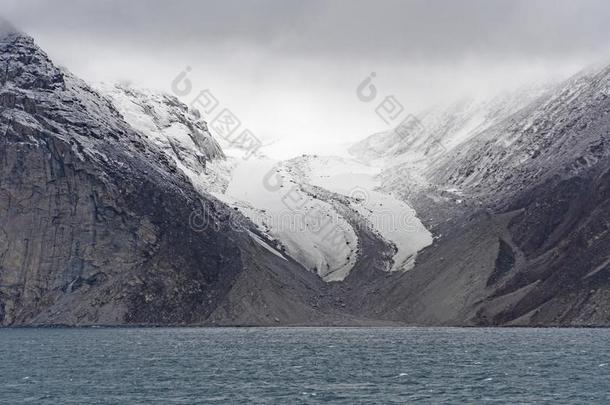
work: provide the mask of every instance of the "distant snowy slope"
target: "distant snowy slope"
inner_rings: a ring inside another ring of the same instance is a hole
[[[505,192],[512,190],[516,191],[556,174],[576,174],[592,166],[608,153],[608,132],[610,117],[607,102],[610,92],[610,68],[606,67],[584,71],[562,84],[542,98],[496,125],[487,129],[443,157],[438,166],[430,170],[430,178],[434,183],[479,194],[490,194],[501,190]]]
[[[199,118],[198,113],[190,109],[175,97],[167,94],[148,90],[138,89],[126,84],[116,84],[112,85],[101,83],[96,86],[98,91],[110,99],[115,106],[122,114],[127,122],[165,152],[190,179],[199,191],[219,191],[227,187],[228,180],[229,164],[225,162],[225,156],[219,144],[210,133],[205,122]]]
[[[408,120],[404,126],[387,131],[375,134],[351,146],[349,151],[356,159],[388,168],[399,165],[411,167],[414,171],[421,172],[432,165],[444,154],[523,108],[538,98],[548,90],[548,86],[540,86],[519,89],[511,92],[506,92],[492,98],[467,98],[429,109]]]

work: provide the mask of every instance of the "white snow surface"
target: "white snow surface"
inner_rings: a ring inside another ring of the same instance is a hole
[[[115,84],[99,83],[94,86],[98,91],[109,99],[130,125],[163,150],[189,178],[199,192],[222,191],[227,185],[227,180],[230,169],[230,162],[225,161],[220,146],[208,131],[205,122],[197,119],[189,111],[187,106],[179,102],[175,97],[148,90],[137,89],[125,84]]]
[[[281,162],[265,157],[254,157],[247,160],[236,158],[229,185],[224,193],[213,193],[217,198],[238,209],[251,219],[262,231],[279,242],[291,257],[310,270],[315,272],[327,281],[343,280],[356,263],[357,236],[350,224],[335,209],[331,204],[317,199],[303,190],[293,177],[290,172],[283,168]]]
[[[372,227],[382,238],[391,243],[397,248],[390,271],[405,271],[412,268],[418,251],[429,245],[433,242],[432,235],[425,227],[417,217],[416,213],[408,204],[389,194],[377,190],[380,185],[380,180],[377,176],[383,169],[364,164],[355,160],[330,156],[325,157],[311,156],[307,156],[290,161],[290,165],[295,167],[304,177],[300,180],[326,189],[335,193],[350,197],[350,207],[356,211],[368,221],[367,225]]]

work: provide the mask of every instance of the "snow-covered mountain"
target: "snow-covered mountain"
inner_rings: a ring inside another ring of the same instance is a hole
[[[222,153],[203,126],[191,126],[183,106],[172,98],[148,96],[125,89],[112,90],[119,94],[129,92],[129,97],[120,96],[126,107],[122,115],[113,104],[83,81],[54,65],[32,38],[0,22],[0,262],[0,325],[65,324],[257,324],[264,325],[309,322],[337,322],[347,318],[324,300],[324,283],[292,260],[277,256],[253,224],[241,217],[239,230],[233,229],[226,220],[239,214],[194,185],[206,172],[209,163],[222,160]],[[195,224],[192,220],[195,213],[203,219]]]
[[[136,129],[152,143],[162,149],[190,179],[197,189],[201,192],[223,191],[227,186],[229,168],[220,144],[210,133],[205,122],[200,117],[198,111],[190,109],[175,97],[167,94],[141,89],[137,89],[126,83],[112,85],[105,83],[100,83],[95,87],[99,92],[109,98],[113,104],[131,126]]]
[[[446,155],[431,172],[431,177],[435,183],[448,185],[472,192],[482,193],[516,191],[559,174],[574,175],[591,167],[607,154],[608,132],[608,100],[610,89],[610,68],[602,67],[585,71],[561,84],[522,110],[483,132]]]
[[[393,153],[388,162],[406,157],[406,163],[391,165],[381,174],[384,189],[393,191],[413,204],[421,219],[438,237],[433,245],[420,255],[415,269],[402,279],[380,287],[382,299],[373,301],[370,311],[391,312],[391,319],[409,319],[414,322],[489,324],[609,324],[610,268],[608,264],[610,201],[609,185],[610,173],[610,98],[610,67],[590,68],[536,96],[529,104],[504,110],[492,124],[479,127],[464,137],[460,125],[447,133],[429,135],[444,139],[461,139],[437,157],[417,166],[408,159],[423,150],[416,145],[402,153]],[[416,137],[421,144],[427,143],[423,129]]]
[[[100,85],[96,89],[55,65],[30,37],[0,25],[0,325],[39,324],[246,324],[251,325],[388,323],[442,325],[609,325],[610,292],[610,151],[610,67],[592,69],[549,89],[522,90],[487,101],[461,102],[427,112],[409,131],[378,134],[350,148],[355,159],[306,155],[281,162],[219,143],[200,115],[173,97],[124,85]]]
[[[245,159],[241,150],[226,145],[228,152],[227,156],[208,129],[198,110],[191,109],[174,97],[163,93],[138,89],[121,84],[113,85],[98,85],[99,90],[108,97],[129,123],[148,139],[151,144],[161,147],[167,156],[186,174],[201,193],[213,195],[244,215],[255,223],[261,233],[273,241],[272,250],[281,257],[288,254],[307,268],[329,281],[343,279],[356,260],[357,239],[352,229],[341,215],[327,202],[319,200],[302,190],[286,171],[282,171],[281,162],[275,161],[259,153]],[[328,218],[332,218],[333,235],[329,237],[318,228]],[[238,216],[231,216],[231,226],[238,230],[243,228]],[[277,186],[278,179],[283,183]]]
[[[412,167],[416,170],[422,170],[434,164],[438,158],[488,128],[500,122],[525,107],[548,91],[550,85],[538,85],[505,92],[493,97],[469,97],[430,108],[414,116],[410,116],[393,129],[373,135],[351,146],[348,151],[356,159],[387,168],[398,165]]]
[[[138,129],[153,144],[160,147],[191,180],[201,193],[209,193],[245,215],[257,226],[260,232],[273,241],[273,250],[282,257],[289,256],[327,281],[339,281],[344,279],[361,258],[358,227],[367,226],[374,230],[394,253],[385,263],[384,270],[403,271],[413,267],[417,251],[431,243],[431,236],[420,223],[414,211],[405,203],[374,189],[379,186],[375,178],[380,169],[348,159],[312,156],[305,156],[287,161],[277,161],[258,153],[245,159],[240,151],[230,148],[225,155],[197,111],[192,110],[172,96],[119,84],[98,86],[133,127]],[[238,229],[240,224],[232,223]]]
[[[552,235],[552,229],[590,220],[592,213],[565,214],[570,195],[556,201],[546,201],[548,192],[562,196],[566,191],[559,181],[548,183],[548,179],[578,176],[591,170],[607,156],[604,141],[610,123],[606,122],[607,70],[585,72],[560,85],[522,89],[487,100],[468,100],[426,111],[408,133],[390,132],[375,135],[349,148],[355,159],[306,155],[286,161],[271,160],[262,153],[245,160],[239,155],[218,156],[216,166],[224,168],[208,180],[199,180],[200,190],[210,193],[250,219],[269,242],[268,248],[284,260],[293,259],[326,281],[334,281],[330,296],[351,304],[346,307],[360,316],[424,323],[474,324],[478,323],[535,322],[599,321],[605,316],[595,311],[590,318],[555,317],[541,309],[543,315],[523,317],[523,308],[537,309],[549,293],[542,294],[532,286],[545,283],[561,301],[567,292],[582,301],[583,284],[590,288],[591,277],[567,289],[548,278],[549,252],[563,260],[555,264],[566,278],[574,279],[574,270],[567,270],[565,253],[579,245],[569,234]],[[593,252],[597,248],[580,252],[586,263],[587,274],[602,275],[603,256]],[[595,246],[605,245],[605,237],[587,226],[579,230],[595,240]],[[179,164],[179,157],[166,147],[167,154]],[[148,94],[146,102],[165,99]],[[198,115],[186,112],[183,116],[193,120]],[[570,248],[557,246],[571,239]],[[362,302],[362,293],[371,298]],[[425,303],[428,307],[413,311]],[[137,114],[151,114],[144,109]]]

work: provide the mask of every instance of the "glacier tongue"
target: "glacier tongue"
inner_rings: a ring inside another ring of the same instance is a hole
[[[262,157],[245,160],[237,158],[228,189],[223,193],[214,193],[216,197],[240,210],[254,222],[267,235],[277,240],[290,256],[310,270],[316,272],[326,281],[336,281],[344,279],[357,261],[357,235],[348,222],[330,203],[316,198],[306,191],[278,161]]]
[[[367,222],[363,225],[368,226],[396,249],[390,271],[405,271],[411,269],[414,265],[417,252],[432,243],[433,239],[431,234],[417,217],[416,213],[408,204],[389,194],[377,190],[381,183],[377,176],[383,169],[360,163],[354,160],[330,156],[328,157],[306,156],[289,162],[302,177],[300,181],[318,186],[338,194],[349,197],[349,208],[355,211]]]

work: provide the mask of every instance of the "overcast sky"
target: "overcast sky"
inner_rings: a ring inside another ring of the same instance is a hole
[[[268,151],[286,156],[300,152],[330,152],[333,146],[357,140],[388,127],[374,113],[375,103],[365,103],[356,98],[356,87],[372,72],[376,73],[374,83],[381,96],[394,94],[406,109],[415,113],[434,103],[472,93],[480,96],[527,83],[565,77],[588,64],[610,57],[610,0],[567,0],[359,1],[355,0],[325,1],[268,0],[252,1],[60,1],[0,0],[0,13],[20,28],[32,35],[54,60],[89,81],[131,81],[136,85],[169,90],[172,79],[188,65],[192,68],[190,76],[195,89],[210,89],[224,107],[230,108],[258,137],[279,142]],[[182,99],[189,103],[190,95]]]

